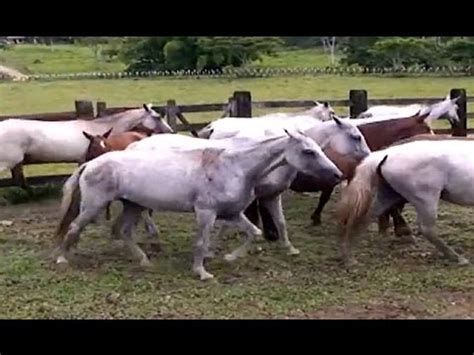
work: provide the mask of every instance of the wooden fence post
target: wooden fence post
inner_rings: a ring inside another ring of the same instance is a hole
[[[233,95],[233,99],[235,104],[232,108],[233,111],[231,117],[252,117],[252,110],[251,93],[248,91],[236,91]]]
[[[167,101],[166,109],[166,115],[167,121],[171,128],[175,131],[176,131],[177,125],[177,112],[178,108],[176,106],[176,101],[171,99]]]
[[[359,116],[362,112],[365,112],[368,108],[368,95],[366,90],[350,90],[349,94],[350,116],[351,118],[355,118]]]
[[[106,102],[98,101],[96,104],[96,117],[102,117],[104,114],[106,110]]]
[[[94,117],[94,109],[93,104],[91,101],[81,100],[76,100],[75,103],[75,107],[77,118],[88,119],[93,119]]]
[[[455,123],[452,128],[452,136],[463,136],[463,137],[467,136],[467,104],[466,89],[452,89],[450,92],[450,97],[451,99],[459,97],[457,101],[458,108],[457,112],[459,119],[459,123]]]

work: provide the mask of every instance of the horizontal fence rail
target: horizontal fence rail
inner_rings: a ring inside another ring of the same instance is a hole
[[[191,123],[185,118],[184,113],[215,112],[221,112],[215,118],[230,116],[235,117],[252,117],[252,109],[293,108],[305,109],[316,105],[316,100],[288,100],[252,101],[250,92],[236,92],[229,99],[227,103],[214,103],[178,105],[174,100],[170,100],[164,105],[152,106],[162,117],[166,117],[169,124],[178,132],[189,132],[196,136],[198,131],[210,122]],[[67,121],[79,119],[91,120],[95,118],[137,108],[137,106],[107,107],[105,102],[97,102],[95,110],[91,101],[76,100],[75,105],[75,111],[63,112],[0,116],[0,121],[7,119],[20,119],[50,121]],[[325,99],[318,99],[319,102],[327,101],[334,107],[348,107],[353,117],[374,105],[391,105],[432,104],[440,101],[445,98],[381,98],[369,99],[366,90],[350,90],[348,99],[339,99],[335,100]],[[464,89],[452,89],[451,97],[463,96],[463,100],[459,100],[460,108],[458,112],[461,122],[458,127],[435,129],[435,133],[440,134],[465,135],[474,134],[474,128],[467,128],[467,118],[474,118],[474,112],[468,113],[466,108],[468,102],[474,102],[474,96],[466,96]],[[28,184],[36,185],[50,183],[63,183],[69,175],[49,175],[45,176],[35,176],[27,178]],[[12,173],[13,179],[0,179],[0,187],[21,186],[19,178]]]

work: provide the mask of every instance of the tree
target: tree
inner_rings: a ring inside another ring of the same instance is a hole
[[[372,46],[380,37],[374,37],[348,37],[344,44],[341,47],[343,55],[344,55],[341,61],[344,64],[350,65],[357,64],[363,66],[373,66],[376,64],[375,59],[369,50]]]
[[[472,65],[474,60],[474,41],[467,39],[461,39],[457,38],[452,40],[447,43],[444,52],[446,57],[452,61],[459,64],[468,65]]]
[[[377,63],[378,66],[391,67],[397,69],[405,66],[418,65],[429,67],[436,65],[437,61],[441,54],[436,45],[435,41],[428,39],[422,39],[410,37],[395,37],[393,38],[378,40],[369,50],[369,51]]]
[[[154,37],[142,39],[135,39],[128,42],[124,47],[122,58],[129,65],[128,70],[168,70],[191,69],[220,69],[226,66],[233,66],[237,67],[260,58],[262,54],[273,54],[282,41],[274,37]]]

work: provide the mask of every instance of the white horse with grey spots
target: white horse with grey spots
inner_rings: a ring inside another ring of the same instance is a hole
[[[169,149],[158,154],[152,154],[139,150],[129,150],[107,153],[81,166],[64,185],[63,214],[57,233],[59,243],[57,263],[67,263],[66,255],[71,246],[78,241],[80,233],[104,208],[111,201],[121,199],[124,203],[122,235],[126,243],[144,267],[150,264],[148,258],[132,238],[132,234],[144,208],[180,212],[194,212],[198,226],[194,255],[193,271],[203,280],[214,277],[205,270],[203,262],[208,248],[209,234],[216,220],[220,218],[236,225],[248,235],[245,243],[231,253],[229,258],[236,258],[245,254],[254,237],[262,232],[246,218],[243,212],[255,196],[255,183],[286,162],[310,175],[324,176],[333,181],[340,181],[342,174],[314,141],[301,133],[282,133],[256,141],[248,140],[248,144],[236,145],[231,142],[223,148],[199,148],[191,150]]]
[[[244,122],[236,134],[232,128],[230,133],[218,131],[212,133],[210,140],[192,138],[180,135],[158,135],[144,139],[131,145],[126,149],[141,150],[153,150],[158,154],[165,149],[173,148],[186,149],[194,149],[208,147],[222,147],[222,141],[240,145],[247,140],[260,140],[267,135],[271,136],[283,127],[294,124],[293,128],[297,129],[302,120],[298,121],[290,119],[284,120],[279,120],[280,125],[274,123],[273,125],[260,125],[260,123]],[[360,131],[352,125],[351,121],[343,122],[337,119],[327,122],[315,121],[312,117],[305,116],[303,126],[312,127],[304,133],[315,142],[325,148],[329,148],[343,156],[353,159],[361,159],[368,155],[370,151]],[[299,255],[299,250],[292,245],[288,236],[281,198],[281,193],[287,190],[298,173],[298,169],[290,164],[280,166],[269,174],[262,177],[256,184],[256,197],[260,199],[272,216],[277,225],[278,232],[282,237],[280,241],[290,255]],[[152,221],[145,216],[146,229],[156,233],[149,233],[152,237],[157,235],[157,230]],[[121,216],[118,217],[113,229],[113,234],[118,235],[117,231]],[[228,224],[222,225],[219,237],[228,229]],[[211,257],[214,253],[210,252],[207,256]],[[213,139],[215,135],[221,139]],[[230,141],[224,137],[233,138]]]
[[[474,141],[466,139],[447,139],[445,140],[421,140],[394,146],[373,153],[357,167],[355,176],[341,195],[338,210],[340,224],[343,228],[340,241],[341,255],[346,265],[350,266],[356,262],[350,252],[350,240],[369,222],[371,217],[377,217],[398,203],[406,201],[415,207],[420,232],[446,257],[463,265],[469,264],[467,259],[457,253],[437,236],[435,229],[438,207],[440,199],[459,205],[474,206]],[[376,191],[376,198],[374,203],[374,195]]]
[[[264,136],[285,125],[292,125],[296,129],[306,128],[305,134],[324,149],[329,148],[343,156],[355,160],[361,160],[371,153],[363,136],[351,120],[340,120],[334,117],[332,121],[321,122],[315,120],[308,116],[287,117],[289,118],[259,120],[223,119],[210,124],[205,134],[212,140],[217,140],[232,137],[252,137],[256,138]],[[288,189],[299,171],[287,165],[280,167],[261,179],[258,183],[256,189],[256,197],[271,216],[279,235],[283,236],[281,240],[287,248],[290,255],[299,255],[299,250],[293,247],[289,241],[281,198],[281,193]],[[219,234],[220,237],[229,226],[223,225]],[[141,144],[146,144],[144,139]]]

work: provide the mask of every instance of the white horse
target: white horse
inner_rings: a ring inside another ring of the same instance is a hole
[[[379,120],[409,117],[418,114],[423,115],[429,112],[429,116],[427,118],[427,122],[431,122],[441,117],[446,116],[450,123],[459,122],[459,118],[457,112],[458,108],[457,103],[459,97],[451,99],[449,95],[444,100],[432,105],[415,104],[403,106],[378,105],[370,107],[369,109],[359,115],[358,118],[371,118],[375,120]]]
[[[325,121],[331,120],[335,113],[335,112],[331,106],[328,102],[321,102],[315,101],[315,106],[309,109],[302,111],[298,112],[278,113],[272,113],[256,117],[256,119],[273,117],[274,118],[281,117],[304,116],[310,116],[318,120]]]
[[[350,253],[350,232],[357,232],[369,222],[371,216],[379,216],[397,203],[407,201],[415,207],[420,231],[440,251],[448,258],[464,265],[469,263],[466,258],[458,254],[437,237],[435,230],[438,206],[440,199],[459,205],[474,205],[474,140],[447,139],[445,140],[419,140],[391,147],[381,151],[374,152],[359,165],[354,178],[343,192],[339,203],[338,212],[343,231],[340,243],[341,255],[347,266],[354,264],[355,260]],[[377,192],[375,202],[373,206],[373,194]]]
[[[273,113],[251,118],[244,118],[228,117],[216,120],[212,122],[197,133],[200,138],[208,138],[213,131],[219,132],[220,135],[226,132],[226,136],[233,136],[246,127],[248,122],[251,122],[252,127],[258,126],[264,128],[271,127],[277,124],[281,127],[287,127],[289,123],[298,130],[305,130],[312,127],[314,121],[329,121],[334,117],[335,113],[331,106],[326,102],[322,103],[316,102],[316,106],[308,110],[297,113]]]
[[[294,124],[296,128],[306,127],[305,134],[313,140],[324,149],[329,148],[343,156],[356,160],[360,160],[371,153],[363,136],[350,120],[340,120],[334,117],[332,121],[320,122],[308,116],[298,116],[296,121],[294,117],[278,120],[254,121],[250,120],[238,121],[223,119],[215,122],[216,124],[211,126],[210,139],[218,140],[228,137],[259,137],[271,134],[285,124],[287,125]],[[297,174],[297,170],[289,166],[280,167],[261,179],[258,183],[256,189],[256,195],[262,205],[270,214],[279,234],[283,238],[278,238],[288,250],[289,255],[299,255],[299,250],[293,247],[289,241],[280,193],[288,189]],[[227,230],[225,224],[219,233],[219,237]],[[231,123],[226,126],[226,122]]]
[[[147,128],[158,131],[169,133],[173,131],[163,119],[152,109],[150,104],[138,109],[129,110],[124,112],[91,120],[79,120],[54,122],[33,120],[11,119],[0,122],[0,171],[12,169],[18,164],[24,162],[34,163],[77,162],[84,162],[86,152],[90,142],[83,134],[84,130],[93,135],[100,135],[112,129],[112,134],[125,132],[141,124]]]
[[[262,232],[244,216],[243,211],[255,197],[255,183],[279,166],[287,162],[296,168],[312,175],[326,176],[328,179],[339,180],[343,175],[311,139],[299,133],[286,134],[263,139],[257,142],[252,141],[239,147],[230,143],[227,148],[201,148],[192,150],[168,149],[159,154],[148,154],[144,151],[132,149],[105,154],[83,165],[69,178],[64,187],[63,206],[64,213],[57,234],[61,241],[59,251],[58,263],[68,262],[65,256],[72,244],[78,241],[81,230],[94,219],[109,202],[120,198],[124,201],[123,238],[135,256],[141,260],[141,265],[146,266],[150,264],[148,258],[131,237],[134,228],[144,208],[180,212],[194,212],[199,230],[197,234],[194,255],[193,271],[203,280],[214,277],[204,269],[203,261],[208,248],[209,234],[216,220],[222,219],[234,224],[248,235],[244,244],[229,254],[229,259],[234,259],[245,254],[255,236]]]

